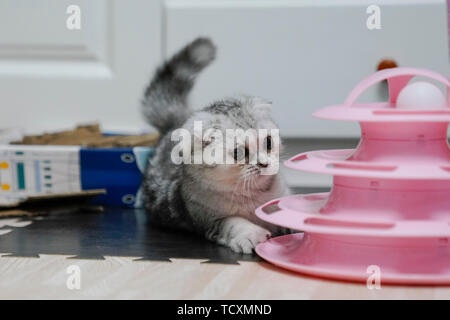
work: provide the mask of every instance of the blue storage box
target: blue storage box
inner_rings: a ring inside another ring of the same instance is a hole
[[[70,193],[96,189],[106,189],[106,194],[95,198],[95,203],[105,205],[135,207],[142,207],[142,201],[140,189],[143,172],[147,162],[147,158],[152,154],[153,148],[149,147],[109,148],[87,148],[76,146],[10,145],[1,145],[0,150],[0,204],[6,205],[24,200],[29,197],[50,194]]]

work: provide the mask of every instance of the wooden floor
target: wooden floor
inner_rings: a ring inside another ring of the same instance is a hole
[[[132,210],[109,210],[102,213],[53,215],[43,217],[16,219],[0,219],[0,299],[291,299],[450,299],[450,287],[413,287],[381,285],[381,289],[368,289],[365,284],[359,284],[326,280],[300,275],[280,269],[259,260],[256,256],[236,255],[228,249],[189,235],[153,229],[145,224],[143,212]],[[80,272],[81,286],[79,290],[67,288],[67,280],[74,275],[67,272],[70,266],[77,266]],[[215,263],[204,263],[211,260]]]
[[[382,285],[380,289],[369,290],[365,285],[311,278],[282,270],[263,262],[242,262],[238,265],[204,263],[200,260],[174,259],[170,262],[137,261],[132,257],[106,257],[102,260],[70,259],[66,256],[56,255],[42,255],[38,258],[7,257],[3,255],[0,259],[0,299],[184,299],[450,299],[450,287],[407,287]],[[70,290],[66,284],[68,277],[67,268],[72,265],[78,266],[81,273],[81,288]]]

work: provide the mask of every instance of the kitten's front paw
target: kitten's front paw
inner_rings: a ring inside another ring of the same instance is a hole
[[[253,250],[259,243],[264,241],[270,238],[271,234],[269,231],[256,225],[252,225],[247,228],[236,235],[231,239],[228,244],[231,249],[236,252],[240,253],[251,254]]]

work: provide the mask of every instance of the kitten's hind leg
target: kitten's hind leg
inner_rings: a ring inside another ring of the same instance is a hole
[[[230,247],[233,251],[247,254],[251,254],[254,248],[260,243],[270,238],[271,234],[269,231],[255,224],[244,218],[236,216],[228,217],[216,222],[215,224],[206,235],[208,239],[215,241],[219,244]]]

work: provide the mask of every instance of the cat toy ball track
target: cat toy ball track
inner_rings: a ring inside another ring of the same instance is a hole
[[[333,175],[332,192],[290,196],[270,201],[257,209],[256,214],[260,219],[273,224],[304,232],[273,238],[258,245],[256,251],[259,256],[276,265],[294,271],[322,277],[366,282],[370,275],[370,266],[378,266],[382,283],[450,285],[450,150],[447,140],[447,128],[450,121],[450,82],[448,78],[429,70],[410,68],[394,68],[380,71],[363,80],[351,91],[344,104],[327,107],[315,113],[316,117],[327,119],[358,121],[361,127],[362,137],[356,149],[307,152],[294,156],[284,164],[293,169]],[[388,81],[390,99],[384,103],[357,103],[357,99],[366,89],[384,80]],[[433,85],[421,82],[409,83],[414,76],[421,76],[444,85],[448,91],[446,97]]]

